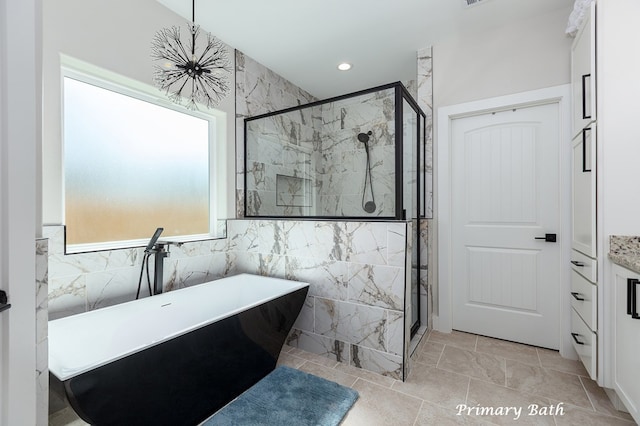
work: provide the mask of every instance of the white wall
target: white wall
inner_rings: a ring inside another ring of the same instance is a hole
[[[572,41],[564,32],[571,8],[565,8],[536,18],[515,22],[503,27],[469,37],[452,39],[433,45],[434,107],[450,105],[569,83],[570,79],[570,48]]]
[[[624,0],[608,1],[598,1],[597,17],[598,93],[598,145],[602,146],[604,155],[599,157],[599,172],[603,177],[603,190],[599,197],[603,212],[605,248],[608,252],[608,235],[640,235],[640,140],[640,133],[638,128],[640,89],[640,58],[636,52],[640,43],[640,31],[637,20],[640,15],[640,2],[636,0]]]
[[[44,82],[43,117],[43,223],[48,224],[63,224],[63,179],[61,167],[62,155],[61,130],[60,53],[150,85],[153,84],[153,61],[151,57],[151,42],[155,33],[164,27],[181,26],[182,32],[186,30],[184,19],[153,0],[128,1],[124,0],[101,1],[95,0],[61,0],[57,1],[45,1],[43,5],[43,78]],[[235,74],[232,70],[230,77],[232,91],[216,108],[227,112],[227,177],[224,181],[229,182],[227,204],[230,210],[227,217],[235,217],[233,210],[235,202],[233,187],[235,166],[234,156],[235,136],[235,111],[233,91]],[[234,55],[230,48],[229,55],[232,64]]]
[[[571,8],[564,8],[541,16],[515,22],[493,30],[471,36],[450,39],[433,44],[434,159],[438,157],[438,108],[566,84],[570,82],[570,50],[573,39],[564,34]],[[433,277],[433,295],[438,296],[438,243],[431,251],[433,258],[430,262],[430,270]],[[434,242],[438,241],[438,223],[440,219],[434,214],[433,226],[430,226],[430,237]],[[438,163],[434,161],[434,188],[438,188]],[[438,212],[438,194],[434,191],[434,212]],[[436,298],[434,304],[434,315],[440,315],[440,307]]]

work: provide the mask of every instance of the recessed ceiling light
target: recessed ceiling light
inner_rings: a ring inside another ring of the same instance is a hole
[[[339,70],[344,71],[350,70],[352,67],[353,66],[349,63],[343,62],[345,63],[340,63],[337,67]]]

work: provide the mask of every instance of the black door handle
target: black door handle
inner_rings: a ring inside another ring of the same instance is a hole
[[[585,300],[584,298],[580,297],[580,293],[575,292],[571,292],[571,294],[575,299],[579,301],[583,301]]]
[[[571,263],[576,266],[579,267],[584,267],[585,265],[584,263],[577,261],[572,260]]]
[[[8,305],[7,300],[8,302],[6,292],[0,290],[0,312],[7,310],[11,307],[11,304],[9,304]]]
[[[544,237],[534,237],[534,239],[539,240],[545,240],[545,242],[557,242],[557,236],[555,233],[553,234],[546,233]]]
[[[578,338],[576,338],[580,335],[577,333],[571,333],[571,335],[574,340],[576,344],[580,345],[584,345],[585,343],[578,340]]]

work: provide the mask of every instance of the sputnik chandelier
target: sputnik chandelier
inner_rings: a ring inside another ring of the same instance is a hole
[[[152,44],[152,57],[156,60],[162,62],[154,67],[154,81],[159,88],[165,91],[171,100],[178,104],[183,104],[190,109],[198,109],[196,104],[202,104],[209,108],[216,106],[229,90],[229,83],[227,78],[230,73],[231,68],[226,49],[223,43],[206,31],[206,42],[202,51],[196,48],[196,42],[201,33],[199,25],[195,25],[195,0],[192,0],[192,20],[189,24],[190,37],[183,43],[179,27],[164,28],[155,34]]]

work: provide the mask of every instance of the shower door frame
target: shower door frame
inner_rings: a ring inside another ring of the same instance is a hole
[[[424,137],[424,132],[420,132],[420,122],[424,123],[426,115],[421,109],[405,87],[401,82],[395,82],[326,99],[245,118],[244,123],[244,130],[243,147],[244,151],[243,166],[243,183],[244,203],[242,212],[244,218],[267,219],[324,220],[355,221],[383,221],[406,220],[406,215],[403,209],[404,202],[402,189],[403,182],[397,170],[403,171],[403,137],[402,130],[403,100],[407,101],[415,111],[419,118],[415,128],[418,134],[418,144],[416,152],[421,153],[426,147],[423,143],[420,147],[420,137]],[[386,216],[340,216],[310,215],[251,215],[247,211],[247,126],[249,122],[334,102],[389,89],[395,89],[394,98],[395,104],[394,108],[395,132],[394,138],[395,148],[395,167],[396,171],[395,182],[395,193],[394,215]],[[423,193],[420,197],[419,178],[416,187],[418,201],[426,205],[426,198]],[[424,218],[424,208],[417,213],[422,213]]]
[[[402,211],[402,220],[416,222],[412,233],[412,258],[407,260],[409,266],[407,273],[412,277],[412,268],[416,268],[417,293],[416,308],[417,306],[416,319],[410,325],[410,340],[417,333],[421,325],[420,320],[422,307],[420,302],[421,254],[420,233],[421,221],[426,219],[426,195],[423,191],[420,175],[426,175],[426,115],[401,82],[396,90],[395,106],[396,170],[401,170],[404,178],[404,134],[403,127],[404,105],[403,101],[407,102],[416,115],[416,140],[415,153],[417,154],[415,176],[415,191],[416,201],[411,216],[407,218],[406,211]],[[403,179],[396,178],[396,194],[400,194],[400,197],[396,197],[396,213],[404,206],[404,195],[402,191]],[[405,300],[405,307],[408,303],[412,305],[412,300]],[[415,251],[416,265],[413,264],[413,255]],[[408,292],[412,297],[413,291]],[[398,146],[401,150],[398,155]]]
[[[426,115],[404,85],[399,81],[330,98],[245,118],[243,145],[244,152],[243,165],[243,185],[244,203],[242,212],[244,218],[253,219],[342,221],[376,222],[393,221],[415,221],[416,225],[412,232],[412,250],[416,250],[416,279],[418,284],[417,301],[417,320],[409,325],[410,339],[414,336],[420,327],[420,277],[421,273],[420,264],[420,222],[426,218],[426,195],[419,174],[426,174]],[[291,215],[252,215],[247,213],[247,130],[249,122],[317,106],[394,88],[394,109],[395,131],[394,139],[395,149],[395,214],[391,216],[329,216],[315,215],[311,216]],[[408,219],[404,207],[404,195],[403,191],[404,177],[404,135],[403,126],[404,104],[405,100],[417,116],[416,128],[417,142],[415,147],[417,155],[415,175],[416,179],[415,187],[416,205],[412,206],[413,211]],[[413,259],[407,259],[409,268],[406,272],[411,280],[412,275]],[[407,304],[412,300],[405,300],[405,312]]]

